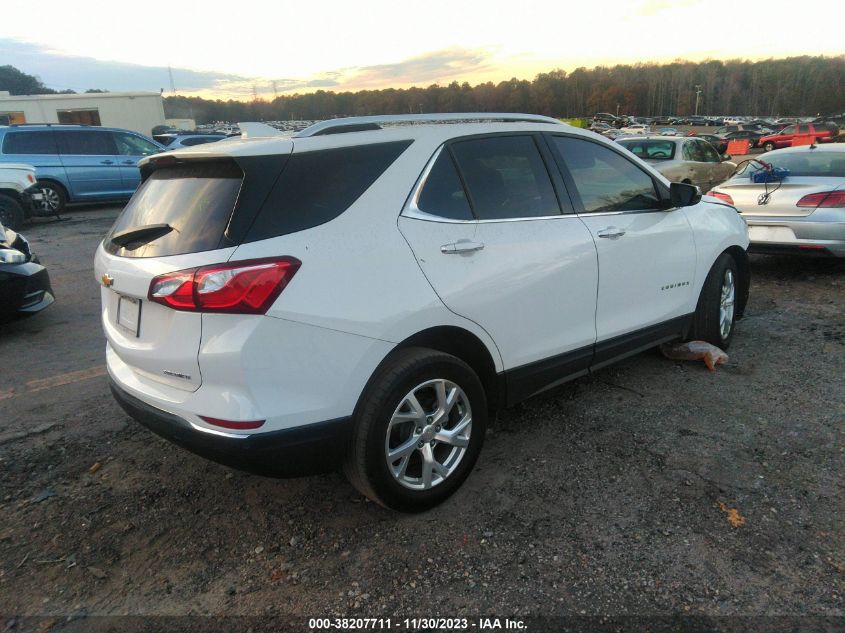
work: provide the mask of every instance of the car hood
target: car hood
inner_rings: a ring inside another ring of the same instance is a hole
[[[0,163],[0,170],[4,170],[8,169],[13,170],[18,170],[31,172],[35,172],[34,166],[28,164],[18,163]]]

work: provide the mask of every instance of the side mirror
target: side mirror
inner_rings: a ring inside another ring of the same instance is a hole
[[[695,205],[699,202],[702,196],[701,190],[696,186],[690,184],[673,182],[670,185],[670,202],[672,207],[682,207]]]

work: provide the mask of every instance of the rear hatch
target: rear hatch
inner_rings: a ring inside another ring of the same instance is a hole
[[[239,244],[292,148],[288,143],[286,151],[269,156],[233,158],[187,153],[152,160],[142,168],[144,180],[98,249],[95,261],[95,275],[102,284],[102,323],[111,349],[142,381],[149,380],[187,391],[196,391],[202,382],[198,360],[202,322],[200,313],[177,310],[147,300],[151,282],[157,276],[175,271],[226,262]]]

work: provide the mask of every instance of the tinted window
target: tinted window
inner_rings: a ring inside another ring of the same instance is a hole
[[[705,141],[699,141],[696,143],[700,146],[700,150],[704,158],[702,159],[706,162],[716,163],[721,162],[720,157],[718,153],[712,145]]]
[[[444,150],[439,155],[427,178],[419,197],[417,204],[418,208],[424,212],[446,218],[460,220],[472,220],[473,216],[463,187],[454,164],[451,154],[448,150]]]
[[[184,139],[181,143],[182,146],[194,146],[218,141],[225,137],[197,137]]]
[[[117,155],[117,149],[110,133],[103,131],[55,131],[59,153],[66,155]]]
[[[381,175],[412,142],[402,141],[292,154],[247,235],[246,241],[254,241],[291,233],[320,225],[337,217],[356,201]],[[397,216],[401,208],[401,204],[395,209]]]
[[[813,177],[845,178],[845,152],[823,151],[818,149],[811,151],[791,152],[778,155],[770,155],[766,160],[774,166],[789,169],[790,176]],[[751,169],[756,170],[761,168],[753,163],[749,163]]]
[[[782,130],[781,134],[786,135],[794,135],[796,132],[796,126],[794,125],[790,125]]]
[[[52,131],[33,131],[29,132],[11,132],[6,134],[3,146],[3,152],[6,154],[57,154],[57,150],[54,137]]]
[[[684,143],[683,154],[684,160],[699,162],[705,162],[705,156],[702,150],[702,147],[699,141],[691,140]]]
[[[504,136],[456,142],[450,146],[464,181],[475,216],[479,219],[499,219],[549,216],[561,213],[547,170],[533,138],[529,136]]]
[[[105,242],[108,251],[126,257],[165,256],[216,249],[220,244],[236,202],[243,178],[243,171],[232,161],[205,161],[157,169],[135,193],[117,220]],[[174,229],[166,234],[133,249],[131,243],[125,249],[109,241],[111,237],[132,230],[157,224],[168,224]]]
[[[640,158],[645,159],[670,159],[674,158],[675,154],[676,143],[672,141],[625,139],[618,143],[633,153]]]
[[[551,139],[559,157],[570,172],[585,212],[602,212],[659,209],[661,205],[652,178],[637,166],[616,152],[597,143],[578,139],[556,136]]]
[[[131,134],[119,132],[113,133],[118,150],[121,155],[136,156],[147,156],[162,152],[158,146],[144,138]]]

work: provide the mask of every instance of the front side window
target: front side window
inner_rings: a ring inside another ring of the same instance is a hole
[[[708,142],[699,140],[697,143],[699,146],[700,151],[703,156],[703,160],[706,162],[717,163],[721,162],[721,160],[718,153],[712,145]]]
[[[117,149],[110,133],[103,131],[55,131],[59,153],[66,155],[117,155]]]
[[[444,149],[437,158],[427,178],[418,198],[417,207],[423,212],[445,218],[457,220],[473,220],[473,215],[462,184],[459,177],[450,152]]]
[[[794,125],[790,125],[782,130],[781,134],[786,135],[794,135],[796,132],[796,126]]]
[[[683,154],[684,160],[699,162],[704,162],[705,158],[700,143],[694,140],[684,143]]]
[[[159,153],[162,151],[157,145],[147,140],[135,135],[121,132],[114,132],[113,136],[120,154],[130,156],[147,156]]]
[[[44,155],[52,155],[57,154],[57,150],[54,135],[52,131],[30,131],[26,132],[11,132],[6,134],[3,146],[3,154],[9,154]]]
[[[551,140],[558,157],[569,171],[585,213],[624,211],[653,210],[663,208],[652,178],[647,173],[618,153],[595,142],[567,137],[555,136]]]
[[[549,175],[534,139],[530,136],[499,136],[455,142],[450,147],[467,189],[469,200],[476,217],[480,220],[488,220],[539,217],[559,215],[560,210]]]

